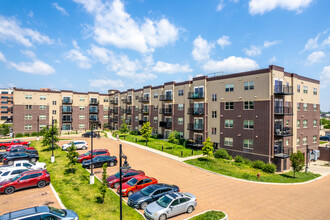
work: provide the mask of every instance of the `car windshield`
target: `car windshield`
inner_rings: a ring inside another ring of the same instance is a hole
[[[120,177],[119,172],[118,171],[117,173],[113,175],[117,178],[119,178]]]
[[[164,208],[168,207],[168,206],[172,201],[169,197],[165,196],[161,197],[161,198],[157,200],[157,204]]]
[[[86,153],[82,155],[86,156],[90,155],[91,152],[89,151]]]
[[[64,210],[55,208],[53,207],[49,207],[50,212],[54,214],[59,216],[64,217],[66,216],[66,212]]]
[[[153,192],[155,191],[151,188],[153,187],[147,187],[143,189],[142,188],[141,192],[144,196],[148,196]]]
[[[15,181],[21,177],[21,175],[17,175],[17,176],[11,179],[11,181]]]
[[[138,182],[138,180],[134,178],[130,179],[127,183],[128,185],[133,186]]]

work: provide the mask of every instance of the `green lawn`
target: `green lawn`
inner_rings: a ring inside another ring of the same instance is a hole
[[[207,212],[202,214],[194,217],[190,219],[193,220],[219,220],[225,217],[225,214],[223,212],[219,211],[209,211]]]
[[[73,210],[77,213],[80,219],[119,219],[119,196],[110,190],[107,190],[105,202],[104,204],[99,204],[97,199],[100,194],[99,189],[101,182],[95,178],[95,185],[89,185],[89,173],[79,164],[75,165],[76,171],[75,175],[67,172],[68,166],[68,160],[66,156],[66,153],[57,148],[54,153],[56,158],[56,162],[52,164],[50,161],[51,152],[43,150],[40,143],[34,141],[30,144],[33,146],[39,151],[40,161],[47,163],[47,169],[51,176],[51,181],[54,187],[66,208]],[[135,210],[129,207],[123,202],[123,219],[143,219],[143,217]]]
[[[163,140],[150,138],[147,144],[148,147],[158,150],[162,151],[162,145],[163,147],[163,151],[170,154],[181,157],[187,157],[189,156],[202,154],[202,150],[193,150],[192,154],[192,149],[184,147],[185,146],[173,144]],[[128,135],[124,138],[123,134],[119,139],[124,140],[135,143],[135,139],[137,139],[137,143],[141,145],[146,146],[146,142],[145,141],[141,136],[137,135]],[[114,132],[113,135],[115,137]],[[181,152],[182,152],[182,156],[181,156]]]
[[[252,168],[249,165],[236,163],[234,161],[230,161],[222,159],[213,158],[207,159],[209,158],[200,158],[184,161],[185,162],[192,165],[208,170],[221,174],[241,179],[263,182],[284,183],[292,183],[303,182],[314,179],[320,176],[319,174],[315,174],[310,172],[306,173],[302,172],[296,173],[295,179],[293,176],[293,171],[283,174],[274,174],[266,173],[260,170]],[[260,175],[260,180],[258,180],[257,176],[258,172]]]

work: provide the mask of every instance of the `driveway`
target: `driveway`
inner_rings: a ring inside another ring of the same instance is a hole
[[[201,169],[196,168],[187,164],[170,159],[139,148],[134,147],[128,144],[123,144],[123,152],[127,155],[130,166],[135,169],[140,169],[145,171],[146,175],[157,178],[159,182],[178,185],[181,192],[189,192],[197,196],[198,205],[195,211],[191,215],[185,214],[170,219],[183,219],[197,214],[206,210],[214,209],[221,210],[227,213],[230,219],[328,219],[330,215],[330,175],[324,177],[316,181],[307,184],[291,185],[276,185],[255,183],[242,181],[214,174]],[[108,149],[111,155],[118,156],[118,145],[120,142],[106,138],[102,138],[93,140],[95,149]],[[107,169],[108,175],[113,174],[118,171],[118,166]],[[101,178],[102,172],[100,168],[94,170],[96,175]],[[78,138],[85,140],[90,144],[90,138]]]

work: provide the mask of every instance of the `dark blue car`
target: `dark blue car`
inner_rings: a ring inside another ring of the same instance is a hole
[[[322,141],[330,141],[330,136],[329,135],[327,136],[321,136],[319,139]]]
[[[103,167],[103,166],[106,162],[107,166],[113,167],[117,164],[117,160],[116,156],[110,156],[104,155],[106,156],[97,156],[93,158],[93,164],[95,168],[99,167]],[[87,160],[83,162],[82,163],[82,167],[85,168],[91,168],[91,160]]]

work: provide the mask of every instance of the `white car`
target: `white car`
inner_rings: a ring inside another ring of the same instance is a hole
[[[10,180],[10,179],[15,177],[19,174],[26,171],[27,171],[31,170],[25,167],[17,167],[9,166],[7,167],[0,168],[0,182],[2,182]]]
[[[22,168],[26,168],[32,170],[46,169],[47,167],[46,168],[46,163],[42,162],[38,162],[34,163],[27,160],[16,160],[18,161],[14,161],[14,164],[10,166],[6,166],[6,165],[0,167],[0,169],[3,167],[9,167]]]
[[[67,148],[71,147],[72,143],[73,143],[76,148],[76,149],[80,149],[85,150],[88,148],[88,145],[86,141],[78,140],[79,141],[74,141],[63,145],[62,148],[62,150],[67,150]]]

